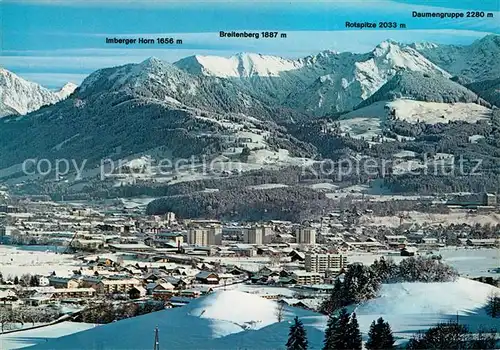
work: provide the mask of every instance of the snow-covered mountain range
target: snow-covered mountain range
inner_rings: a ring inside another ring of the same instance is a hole
[[[359,152],[366,146],[365,141],[398,140],[401,131],[408,137],[412,137],[411,125],[397,125],[396,131],[387,132],[390,118],[387,111],[393,109],[401,122],[429,121],[433,124],[456,120],[473,123],[491,118],[494,111],[490,106],[498,101],[498,62],[491,59],[489,52],[500,51],[498,36],[488,36],[464,48],[448,47],[428,43],[405,45],[389,40],[383,42],[367,53],[323,51],[317,54],[294,60],[256,54],[240,54],[229,58],[205,56],[192,56],[171,64],[153,57],[139,63],[100,69],[88,76],[73,93],[74,86],[68,85],[59,92],[51,92],[36,84],[27,82],[4,70],[0,76],[1,115],[30,113],[24,118],[4,118],[0,130],[0,137],[8,147],[0,149],[0,164],[9,167],[34,156],[82,158],[97,162],[119,146],[125,156],[149,155],[161,148],[161,152],[178,157],[207,155],[238,159],[244,147],[250,149],[249,158],[259,170],[263,164],[297,164],[299,157],[309,161],[327,156],[340,149]],[[475,62],[466,73],[450,63],[444,69],[438,58],[446,52],[453,63],[461,57],[453,58],[455,50],[462,50],[475,57],[467,57],[468,62]],[[341,125],[318,125],[323,117],[339,121]],[[360,140],[346,144],[338,138],[342,135]],[[320,137],[330,126],[335,134]],[[485,76],[494,78],[481,81]],[[481,129],[476,134],[487,132]]]
[[[192,74],[236,79],[264,95],[276,96],[278,101],[291,108],[316,115],[322,115],[339,112],[351,109],[365,99],[369,97],[398,72],[402,70],[417,71],[441,75],[448,78],[452,76],[431,62],[413,48],[389,40],[383,42],[370,52],[365,54],[338,53],[333,51],[325,51],[320,54],[294,60],[285,59],[280,57],[251,54],[241,54],[228,58],[212,56],[191,56],[173,64]]]
[[[63,86],[61,90],[55,92],[47,89],[35,83],[27,81],[14,74],[6,69],[0,68],[0,117],[14,114],[23,115],[36,110],[45,105],[53,104],[64,99],[72,93],[78,87],[70,82]]]
[[[280,57],[250,53],[240,53],[228,58],[217,56],[202,56],[200,55],[190,56],[175,63],[176,66],[192,74],[200,74],[226,78],[245,78],[257,76],[262,77],[273,77],[278,76],[282,72],[298,69],[302,67],[304,63],[299,60],[293,60],[285,59]]]

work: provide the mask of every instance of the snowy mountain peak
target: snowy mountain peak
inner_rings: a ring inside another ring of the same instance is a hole
[[[245,77],[260,76],[264,77],[277,76],[282,72],[293,70],[300,68],[303,65],[298,61],[291,60],[275,56],[271,56],[254,53],[242,52],[228,58],[217,56],[203,56],[201,55],[191,56],[174,63],[175,66],[191,73],[205,75],[228,78],[231,77],[236,77],[240,78]]]
[[[154,56],[152,56],[141,62],[141,65],[145,67],[150,67],[159,66],[164,64],[164,62],[158,58]]]
[[[61,99],[65,99],[66,98],[74,92],[78,86],[76,84],[69,82],[65,84],[57,93],[61,98]]]
[[[53,92],[35,83],[27,81],[13,73],[5,69],[0,67],[0,117],[15,114],[23,115],[36,110],[45,105],[53,104],[65,98],[73,92],[76,86],[67,84],[59,92]]]
[[[426,41],[422,42],[416,42],[411,44],[410,47],[411,47],[417,50],[433,49],[438,47],[439,45],[435,43],[431,42],[427,42]]]
[[[400,52],[406,48],[407,47],[405,47],[399,43],[393,40],[386,40],[377,45],[372,52],[375,56],[379,57],[385,55],[386,55],[390,52],[396,52],[396,53]]]

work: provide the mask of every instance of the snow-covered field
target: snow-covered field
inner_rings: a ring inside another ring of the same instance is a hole
[[[62,254],[53,252],[54,247],[40,246],[10,246],[0,245],[0,271],[4,277],[26,274],[40,274],[47,275],[54,271],[59,276],[64,276],[71,275],[73,270],[77,269],[77,262],[72,259],[72,255]],[[62,251],[63,247],[57,247]]]
[[[45,343],[50,340],[48,339],[57,338],[96,327],[97,325],[85,323],[63,322],[58,324],[36,329],[13,333],[0,335],[0,349],[5,350],[22,348]]]
[[[492,272],[491,270],[500,267],[500,251],[494,248],[488,249],[473,249],[451,248],[443,248],[439,250],[444,262],[456,268],[461,275],[473,277],[486,276],[491,276],[496,278],[500,278],[500,274]]]
[[[413,223],[421,225],[424,224],[431,224],[436,225],[440,224],[445,225],[455,224],[457,225],[464,224],[473,225],[478,223],[482,225],[488,224],[495,225],[500,224],[500,214],[495,213],[475,214],[471,214],[464,210],[451,210],[451,212],[446,214],[438,214],[418,212],[412,211],[408,212],[404,220],[405,224]],[[382,225],[390,227],[398,227],[400,224],[400,218],[397,216],[372,216],[366,215],[361,218],[361,224],[378,226]]]
[[[500,274],[487,271],[500,267],[500,252],[496,249],[476,249],[454,248],[442,248],[433,252],[442,256],[442,261],[454,267],[462,276],[473,277],[487,276],[500,277]],[[401,256],[379,253],[352,252],[347,254],[349,262],[358,262],[369,265],[382,257],[392,259],[397,263],[406,258]]]
[[[162,311],[105,325],[39,344],[35,349],[147,349],[153,343],[155,326],[159,329],[160,346],[172,349],[284,349],[291,320],[297,314],[306,326],[310,349],[318,349],[322,348],[323,334],[326,323],[326,317],[313,312],[294,308],[286,308],[283,322],[278,322],[275,312],[276,302],[240,291],[220,291],[193,301],[185,307]],[[365,340],[371,322],[381,316],[389,322],[399,343],[403,342],[417,332],[428,328],[438,322],[458,319],[459,323],[468,325],[473,329],[483,326],[500,326],[500,320],[488,318],[483,309],[488,296],[500,289],[460,277],[456,282],[438,283],[403,283],[383,285],[378,298],[363,303],[354,308]]]
[[[400,99],[392,102],[384,101],[376,102],[370,105],[350,112],[342,116],[339,122],[342,131],[356,138],[364,138],[369,140],[374,136],[378,136],[382,135],[383,124],[387,121],[390,110],[395,110],[397,119],[412,123],[423,122],[427,124],[447,123],[451,121],[464,121],[471,123],[490,118],[491,110],[485,107],[472,103],[447,103],[427,102],[404,99]]]
[[[403,339],[409,339],[416,331],[428,328],[439,322],[445,322],[458,319],[459,323],[468,325],[472,329],[477,329],[481,327],[500,327],[500,319],[493,319],[486,314],[483,308],[488,296],[495,291],[500,293],[500,289],[492,286],[463,278],[459,278],[456,282],[436,283],[403,283],[387,285],[383,285],[380,293],[381,297],[366,302],[355,308],[361,330],[366,334],[371,322],[378,317],[383,317],[391,326],[396,338]]]

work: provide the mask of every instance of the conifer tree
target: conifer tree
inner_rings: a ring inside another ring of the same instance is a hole
[[[288,340],[286,344],[287,350],[306,350],[308,347],[307,334],[302,322],[301,322],[296,315],[294,319],[294,324],[290,328]]]
[[[351,316],[348,326],[346,334],[346,340],[347,344],[346,349],[359,350],[363,349],[362,348],[362,339],[360,330],[356,315],[354,312]]]
[[[394,338],[389,324],[382,319],[384,318],[378,318],[377,322],[373,321],[370,327],[368,335],[368,340],[365,345],[367,349],[371,350],[384,349],[394,349]]]
[[[323,350],[346,349],[348,345],[348,341],[347,332],[349,328],[349,323],[350,319],[346,309],[344,307],[340,312],[338,317],[331,314],[327,324],[327,328],[325,332],[325,336]]]
[[[336,347],[334,336],[337,332],[338,325],[339,319],[332,313],[331,313],[328,320],[327,325],[327,327],[325,331],[323,350],[334,350]]]

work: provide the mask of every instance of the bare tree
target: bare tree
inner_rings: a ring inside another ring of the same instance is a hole
[[[270,256],[270,265],[273,266],[278,266],[280,264],[281,258],[281,254],[279,253],[275,253]]]
[[[10,325],[11,322],[12,324],[12,319],[13,319],[11,310],[5,307],[1,307],[3,308],[0,308],[0,324],[2,334],[4,331],[4,329],[9,328],[6,326]]]
[[[285,308],[285,304],[282,302],[278,302],[275,309],[275,315],[277,318],[278,322],[282,322],[284,318]]]

